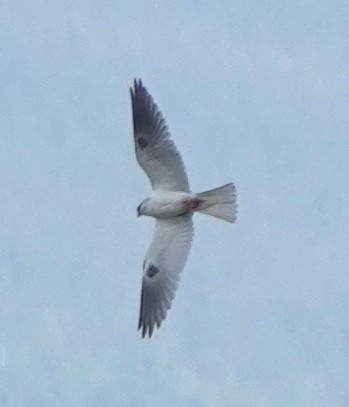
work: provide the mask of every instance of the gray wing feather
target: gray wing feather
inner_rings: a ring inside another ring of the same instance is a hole
[[[181,157],[174,143],[171,139],[169,130],[163,117],[153,99],[140,80],[134,80],[134,89],[130,89],[132,105],[135,148],[137,160],[148,176],[151,182],[153,190],[176,191],[182,191],[189,192],[190,189],[184,165]]]
[[[142,337],[146,337],[147,332],[150,338],[155,326],[160,327],[162,322],[165,318],[173,300],[177,289],[179,280],[189,254],[194,232],[193,230],[192,215],[186,215],[170,219],[158,219],[156,222],[155,232],[144,262],[144,266],[142,283],[141,302],[138,329],[142,331]]]

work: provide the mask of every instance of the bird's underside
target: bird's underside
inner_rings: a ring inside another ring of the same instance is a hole
[[[170,308],[178,286],[180,275],[184,268],[191,247],[193,236],[193,227],[192,216],[195,210],[234,223],[236,216],[236,194],[234,185],[230,184],[208,191],[196,194],[191,193],[183,161],[174,143],[171,139],[168,128],[162,115],[148,92],[140,80],[135,80],[131,93],[135,149],[137,161],[149,177],[154,192],[138,206],[138,215],[152,216],[156,219],[154,234],[143,264],[143,270],[140,313],[138,328],[142,333],[142,337],[151,336],[155,326],[160,327]]]

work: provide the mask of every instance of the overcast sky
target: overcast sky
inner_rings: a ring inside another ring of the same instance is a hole
[[[0,7],[1,58],[0,209],[0,406],[4,407],[104,407],[127,406],[348,407],[349,403],[349,134],[349,6],[347,1],[189,1],[5,0]],[[238,186],[239,218],[236,226],[203,216],[196,216],[194,244],[172,308],[162,328],[150,339],[142,340],[137,328],[143,257],[153,230],[153,220],[136,217],[136,206],[150,193],[149,181],[137,165],[134,155],[129,89],[135,76],[141,77],[163,113],[184,159],[193,191],[201,191],[232,181]]]

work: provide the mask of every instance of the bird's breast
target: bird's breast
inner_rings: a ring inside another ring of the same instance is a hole
[[[158,192],[153,194],[150,198],[149,205],[149,212],[148,216],[151,216],[155,218],[169,218],[179,216],[189,212],[190,210],[187,204],[188,200],[190,200],[192,196],[190,193],[182,192]]]

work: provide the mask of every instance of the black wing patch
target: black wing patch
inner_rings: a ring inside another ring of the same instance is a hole
[[[153,278],[155,276],[160,272],[159,268],[158,268],[155,266],[151,264],[147,270],[146,273],[149,278]]]
[[[145,138],[141,136],[141,138],[140,136],[137,140],[137,142],[139,146],[142,150],[147,147],[149,143],[148,142]]]

